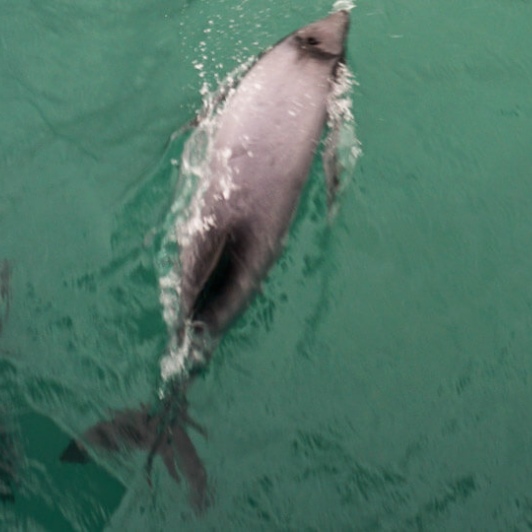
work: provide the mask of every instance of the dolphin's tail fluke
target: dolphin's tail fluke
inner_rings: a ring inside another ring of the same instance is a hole
[[[201,512],[208,506],[209,498],[206,470],[187,431],[187,427],[192,427],[205,436],[205,430],[188,416],[186,399],[183,392],[176,391],[161,403],[158,413],[143,404],[139,410],[125,410],[117,412],[111,420],[102,421],[91,427],[77,440],[72,440],[61,455],[60,460],[66,462],[83,463],[90,460],[86,445],[108,451],[143,449],[149,452],[146,464],[147,481],[151,486],[151,473],[153,461],[158,454],[161,458],[170,476],[178,483],[180,482],[180,473],[186,478],[190,491],[190,500],[195,511]]]
[[[187,384],[178,379],[172,383],[171,387],[162,403],[161,411],[157,417],[157,431],[151,445],[146,463],[146,471],[147,479],[151,486],[151,472],[154,458],[159,453],[169,473],[175,481],[179,483],[179,476],[176,467],[186,479],[189,486],[191,503],[195,510],[199,512],[205,510],[209,502],[209,497],[206,470],[187,431],[187,427],[191,427],[206,438],[207,434],[205,428],[191,418],[188,412],[188,402],[185,395]]]

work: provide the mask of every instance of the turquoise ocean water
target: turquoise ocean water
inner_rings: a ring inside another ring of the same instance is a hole
[[[214,502],[204,515],[196,516],[188,503],[186,483],[174,484],[160,460],[155,461],[151,488],[144,478],[145,453],[107,455],[88,465],[61,464],[58,457],[71,438],[115,410],[154,400],[168,336],[159,301],[157,235],[171,207],[186,135],[168,140],[202,106],[201,87],[206,81],[211,90],[236,66],[293,30],[329,13],[333,2],[157,0],[0,0],[0,274],[0,442],[13,467],[15,500],[0,502],[0,530],[450,530],[532,530],[532,75],[532,3],[527,0],[361,0],[352,12],[347,61],[359,84],[351,94],[362,154],[341,195],[335,220],[328,224],[323,171],[318,157],[285,252],[252,306],[225,336],[206,374],[189,392],[190,414],[208,430],[208,439],[190,432],[209,477]]]

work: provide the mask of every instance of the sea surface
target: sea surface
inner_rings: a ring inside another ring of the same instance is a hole
[[[208,437],[188,431],[208,473],[212,504],[199,516],[190,506],[186,482],[174,483],[160,459],[155,459],[151,487],[145,477],[146,452],[102,454],[86,465],[62,463],[58,458],[71,439],[118,409],[135,408],[156,398],[169,337],[160,300],[160,235],[173,205],[188,133],[172,134],[187,124],[229,73],[288,33],[331,12],[332,1],[280,0],[0,0],[0,457],[0,531],[186,530],[532,531],[532,2],[528,0],[360,0],[351,15],[347,62],[356,80],[349,95],[362,154],[354,165],[346,164],[335,216],[328,216],[320,149],[285,250],[254,302],[223,338],[206,372],[188,391],[189,414],[207,430]]]

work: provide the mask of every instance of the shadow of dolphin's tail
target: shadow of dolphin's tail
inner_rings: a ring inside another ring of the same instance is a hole
[[[209,503],[209,494],[206,470],[186,429],[190,426],[206,437],[206,431],[188,415],[187,406],[183,385],[174,385],[170,394],[160,403],[158,412],[144,405],[137,410],[125,410],[117,412],[112,419],[100,422],[88,429],[79,440],[72,440],[60,456],[61,461],[67,462],[84,463],[90,459],[85,445],[97,447],[109,451],[116,451],[122,449],[143,449],[148,451],[146,466],[147,480],[151,487],[151,472],[154,458],[159,454],[170,475],[177,483],[181,482],[179,472],[186,478],[190,491],[190,502],[195,511],[200,513],[206,509]]]
[[[0,263],[0,334],[2,333],[3,327],[8,318],[10,309],[10,288],[11,266],[9,260],[2,260]]]
[[[17,482],[17,471],[18,453],[16,447],[14,433],[10,422],[0,413],[0,441],[0,501],[9,501],[13,502],[15,499],[15,486]]]
[[[0,501],[14,501],[15,497],[14,492],[15,486],[17,482],[17,463],[19,458],[17,449],[12,421],[5,406],[6,397],[2,394],[0,397]],[[10,306],[10,293],[11,265],[9,261],[4,259],[0,263],[0,336],[9,316]]]

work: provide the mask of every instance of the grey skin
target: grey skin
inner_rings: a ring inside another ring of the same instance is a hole
[[[201,204],[201,219],[212,221],[207,230],[196,232],[181,252],[181,302],[185,320],[205,328],[214,337],[219,336],[244,308],[280,252],[296,208],[327,118],[327,102],[336,70],[344,55],[344,44],[349,19],[347,11],[339,11],[290,35],[264,54],[246,75],[224,108],[213,143],[213,151],[209,165],[209,186],[196,201]]]
[[[191,220],[181,229],[181,279],[180,292],[182,312],[181,339],[187,330],[195,337],[219,338],[239,313],[244,309],[280,252],[294,214],[327,118],[327,104],[338,65],[343,62],[349,16],[347,11],[340,11],[292,33],[265,53],[244,77],[223,108],[212,144],[212,150],[205,179],[208,184],[193,200]],[[191,365],[188,376],[176,379],[157,408],[142,407],[138,410],[126,410],[88,429],[80,439],[87,444],[111,450],[122,447],[150,449],[147,464],[148,479],[154,457],[160,455],[172,477],[177,481],[179,477],[174,463],[189,482],[193,507],[200,512],[209,501],[205,470],[186,431],[187,425],[202,431],[187,414],[186,391],[198,367]],[[60,458],[65,461],[81,462],[88,458],[84,444],[73,440]],[[209,350],[203,363],[212,356]]]

